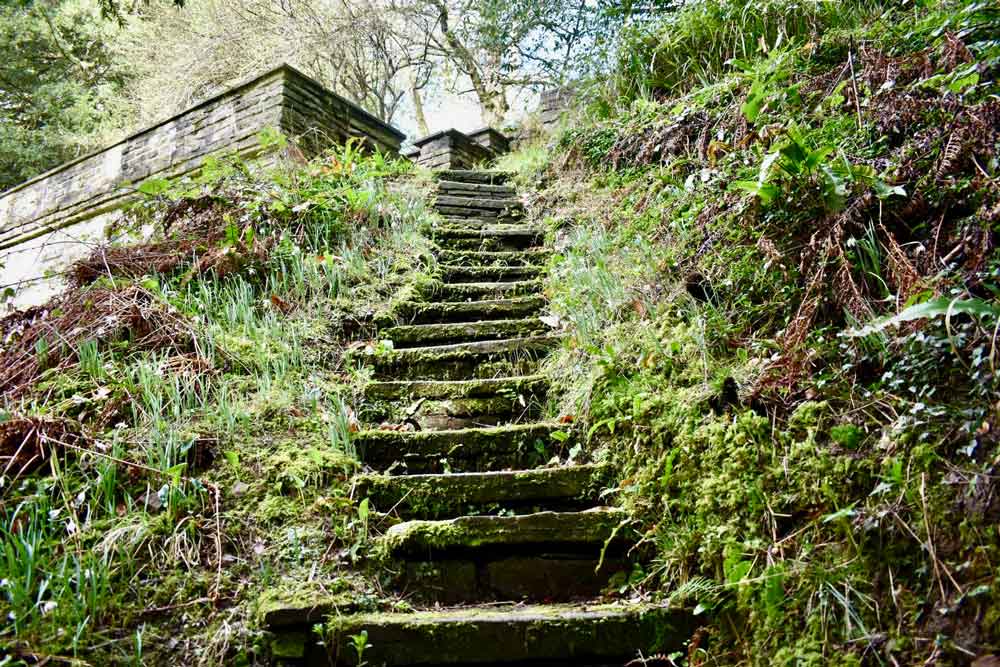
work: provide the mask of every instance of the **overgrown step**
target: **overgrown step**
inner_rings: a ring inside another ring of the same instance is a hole
[[[478,170],[442,170],[436,173],[439,181],[453,182],[469,184],[491,184],[498,185],[507,183],[510,179],[510,174],[506,172]]]
[[[516,197],[516,189],[509,185],[455,181],[451,180],[439,180],[437,187],[437,192],[455,196],[471,196]]]
[[[442,250],[438,252],[437,257],[439,262],[446,265],[484,266],[537,266],[544,265],[552,254],[546,249],[534,249],[532,250],[504,251],[461,250]]]
[[[461,602],[511,599],[564,601],[593,598],[607,587],[609,577],[625,568],[624,552],[631,536],[622,528],[627,516],[622,510],[597,507],[572,513],[547,511],[511,516],[465,516],[447,520],[412,520],[392,526],[378,542],[386,556],[399,562],[387,584],[423,603],[453,604]]]
[[[476,301],[434,302],[404,302],[397,304],[393,312],[396,319],[402,323],[419,324],[453,322],[463,322],[478,320],[517,319],[538,314],[545,305],[545,300],[542,296],[529,295],[503,299],[492,299]]]
[[[535,401],[523,401],[513,397],[495,396],[487,398],[473,398],[440,400],[436,401],[420,400],[412,406],[411,413],[405,422],[418,425],[420,430],[446,430],[476,428],[526,422],[537,418],[541,413],[541,405]]]
[[[543,392],[548,386],[548,380],[539,374],[530,376],[489,379],[449,381],[422,380],[373,382],[366,386],[365,395],[370,399],[379,399],[388,400],[399,399],[410,400],[422,398],[439,400],[484,397],[496,395],[525,396]]]
[[[502,282],[532,280],[538,278],[544,271],[543,267],[535,266],[473,266],[441,264],[439,268],[441,280],[445,282]]]
[[[602,547],[612,540],[624,540],[625,533],[619,529],[628,516],[624,510],[607,507],[597,507],[586,511],[572,512],[557,512],[549,511],[509,516],[491,516],[485,515],[463,516],[446,520],[411,520],[392,526],[379,541],[389,557],[422,560],[487,550],[492,554],[500,552],[523,553],[540,549],[585,549],[597,556]]]
[[[551,435],[555,432],[562,433],[559,424],[543,423],[495,427],[413,432],[382,430],[363,431],[355,434],[354,441],[362,461],[373,469],[412,473],[469,472],[499,470],[511,468],[530,468],[543,464],[554,456],[563,454],[570,444],[563,438],[557,439]]]
[[[447,302],[478,300],[493,300],[528,295],[536,295],[542,287],[539,279],[504,281],[496,281],[435,283],[426,290],[427,297]]]
[[[392,511],[405,518],[435,519],[455,517],[467,512],[484,513],[500,510],[522,513],[542,506],[551,510],[583,509],[597,504],[599,483],[605,473],[604,468],[593,463],[526,470],[444,474],[398,475],[371,474],[359,476],[355,481],[355,496],[368,497],[376,510],[384,512]]]
[[[369,665],[415,666],[448,665],[572,665],[578,667],[621,664],[633,659],[682,650],[694,627],[694,618],[688,613],[662,606],[623,603],[619,604],[566,604],[493,606],[406,613],[374,613],[331,616],[325,626],[324,647],[309,641],[308,626],[301,622],[302,633],[296,634],[295,627],[270,625],[271,630],[285,631],[281,644],[288,659],[302,661],[295,664],[353,667],[359,665],[352,638],[365,631],[369,646],[362,658]],[[292,616],[277,607],[264,611],[265,624],[272,618],[290,620]]]
[[[518,319],[486,320],[452,323],[440,323],[405,325],[396,326],[383,330],[379,338],[391,340],[396,348],[401,348],[425,345],[436,343],[455,343],[465,341],[475,341],[505,339],[545,333],[549,329],[537,316]]]
[[[438,195],[435,200],[435,207],[439,209],[446,208],[459,208],[494,211],[505,211],[523,208],[523,203],[517,197],[504,197],[474,196],[468,197],[444,195]]]
[[[534,247],[543,240],[544,233],[536,227],[529,225],[470,225],[464,220],[460,223],[449,223],[433,228],[430,232],[431,236],[440,247],[456,249],[512,250]]]
[[[361,358],[363,362],[373,366],[376,379],[412,380],[454,380],[479,379],[531,375],[537,371],[537,360],[560,342],[561,336],[544,335],[513,339],[419,347],[391,351],[382,355]]]

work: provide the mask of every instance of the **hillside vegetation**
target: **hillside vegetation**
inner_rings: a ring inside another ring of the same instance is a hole
[[[628,509],[643,564],[616,579],[606,595],[675,603],[693,609],[702,624],[683,653],[657,657],[661,665],[967,664],[1000,653],[1000,507],[997,381],[1000,269],[997,258],[1000,10],[986,1],[838,2],[703,0],[626,31],[608,77],[579,83],[578,105],[556,132],[529,141],[495,166],[514,171],[556,251],[545,279],[546,323],[567,336],[546,362],[556,400],[545,406],[581,443],[569,456],[609,463],[615,480],[602,496]],[[351,490],[350,476],[361,468],[351,440],[360,423],[385,417],[363,397],[367,375],[352,358],[385,354],[375,323],[437,274],[425,207],[432,179],[407,163],[363,154],[352,144],[297,166],[262,167],[223,157],[182,182],[148,181],[124,225],[155,230],[148,242],[112,244],[71,268],[72,288],[49,304],[3,319],[0,353],[2,485],[0,501],[0,640],[6,663],[267,665],[269,648],[258,613],[267,600],[319,594],[358,609],[406,609],[408,602],[385,595],[367,562],[382,521]],[[267,135],[261,141],[280,151],[284,138]]]

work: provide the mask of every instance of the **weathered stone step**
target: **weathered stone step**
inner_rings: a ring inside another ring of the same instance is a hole
[[[509,185],[498,185],[483,183],[454,181],[450,180],[440,180],[437,185],[438,191],[444,193],[469,193],[469,196],[478,196],[483,195],[494,196],[498,195],[509,196],[516,196],[516,189]]]
[[[516,319],[536,314],[545,306],[545,299],[540,296],[520,296],[507,299],[495,299],[476,301],[436,302],[402,302],[396,305],[392,314],[400,321],[418,324],[441,322],[458,322],[476,320]]]
[[[278,637],[286,658],[308,665],[332,664],[338,667],[357,667],[352,638],[365,631],[370,647],[363,653],[367,665],[411,666],[460,665],[562,664],[586,667],[624,663],[639,656],[649,656],[683,649],[695,627],[694,618],[689,612],[664,606],[620,603],[491,606],[404,613],[370,613],[331,616],[324,627],[324,646],[315,645],[316,637],[310,642],[308,622],[302,622],[288,634]],[[291,615],[273,606],[264,612],[264,621],[273,630],[288,632],[288,627],[269,623],[271,618],[291,619]]]
[[[574,512],[556,512],[548,511],[512,516],[464,516],[446,520],[413,520],[394,525],[378,540],[387,555],[394,558],[429,560],[457,554],[466,555],[470,552],[485,550],[492,552],[522,553],[539,550],[592,550],[595,557],[609,540],[624,541],[626,532],[619,529],[628,518],[627,512],[618,508],[598,507],[586,511]]]
[[[501,210],[472,207],[463,207],[447,205],[435,205],[434,210],[440,214],[450,219],[459,219],[463,224],[474,225],[517,224],[523,220],[524,212],[523,208],[516,208]]]
[[[493,300],[521,295],[528,295],[539,292],[542,287],[540,280],[522,280],[520,281],[507,281],[465,282],[437,283],[427,290],[427,296],[449,302],[472,300]]]
[[[512,339],[420,347],[392,351],[384,355],[362,358],[364,362],[374,366],[376,379],[413,380],[465,380],[532,375],[537,371],[537,359],[546,353],[561,340],[561,336],[546,335]]]
[[[530,280],[537,278],[543,273],[543,267],[535,266],[474,266],[439,264],[439,268],[441,280],[445,282],[504,282]]]
[[[541,250],[544,237],[543,232],[533,227],[521,226],[512,224],[468,225],[450,225],[429,229],[430,235],[438,248],[446,250],[492,250],[487,245],[502,246],[498,251],[507,250]]]
[[[355,479],[355,497],[368,497],[375,509],[384,512],[393,511],[406,518],[438,519],[457,516],[470,510],[483,510],[494,506],[507,510],[517,511],[542,505],[549,509],[580,509],[597,504],[599,481],[604,471],[600,465],[588,464],[514,471],[389,476],[377,474],[362,475]]]
[[[507,172],[479,170],[442,170],[435,173],[439,180],[463,183],[490,184],[503,184],[509,181],[511,174]]]
[[[440,400],[485,397],[501,394],[513,396],[523,395],[525,396],[544,392],[548,385],[547,379],[542,375],[457,381],[438,381],[428,380],[372,382],[365,387],[365,394],[367,398],[376,400],[415,399],[423,398]]]
[[[446,265],[483,266],[540,266],[545,264],[552,253],[546,249],[535,249],[533,250],[504,251],[440,250],[437,256],[439,262]]]
[[[523,208],[523,203],[517,197],[508,197],[498,198],[486,196],[463,197],[459,196],[440,195],[435,198],[435,208],[459,208],[492,211],[505,211]]]
[[[541,412],[541,404],[535,401],[523,402],[514,397],[495,396],[487,398],[472,398],[437,400],[424,400],[414,407],[407,421],[414,422],[424,431],[476,428],[526,422],[537,419]]]
[[[562,432],[558,424],[543,423],[495,427],[413,432],[383,430],[363,431],[356,434],[353,440],[362,461],[373,469],[412,473],[467,472],[498,470],[509,468],[531,468],[542,464],[565,451],[570,443],[552,438],[554,432]]]
[[[455,343],[467,341],[495,340],[529,336],[546,332],[549,328],[536,316],[522,319],[487,320],[453,323],[440,323],[405,325],[391,327],[380,332],[380,338],[391,340],[397,349],[440,343]]]

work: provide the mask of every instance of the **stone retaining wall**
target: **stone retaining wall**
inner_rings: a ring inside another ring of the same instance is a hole
[[[234,151],[248,157],[260,152],[259,132],[270,127],[285,133],[307,156],[325,147],[355,137],[384,152],[397,153],[404,135],[286,64],[206,100],[184,112],[130,136],[109,147],[63,165],[0,194],[0,290],[11,285],[17,290],[16,305],[39,303],[60,287],[46,275],[59,272],[67,263],[89,251],[119,209],[137,197],[135,186],[149,177],[174,177],[196,170],[208,155]]]

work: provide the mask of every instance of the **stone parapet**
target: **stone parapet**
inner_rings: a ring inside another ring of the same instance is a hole
[[[259,132],[269,127],[284,133],[306,156],[353,138],[385,153],[396,154],[405,135],[290,66],[284,65],[248,80],[185,111],[130,136],[109,147],[73,160],[0,194],[0,287],[19,287],[18,305],[37,303],[56,290],[56,285],[45,277],[86,252],[93,245],[87,238],[100,237],[113,214],[138,196],[136,186],[149,177],[177,177],[198,169],[209,155],[233,152],[250,158],[260,152]],[[44,288],[31,287],[38,282],[50,283]]]

